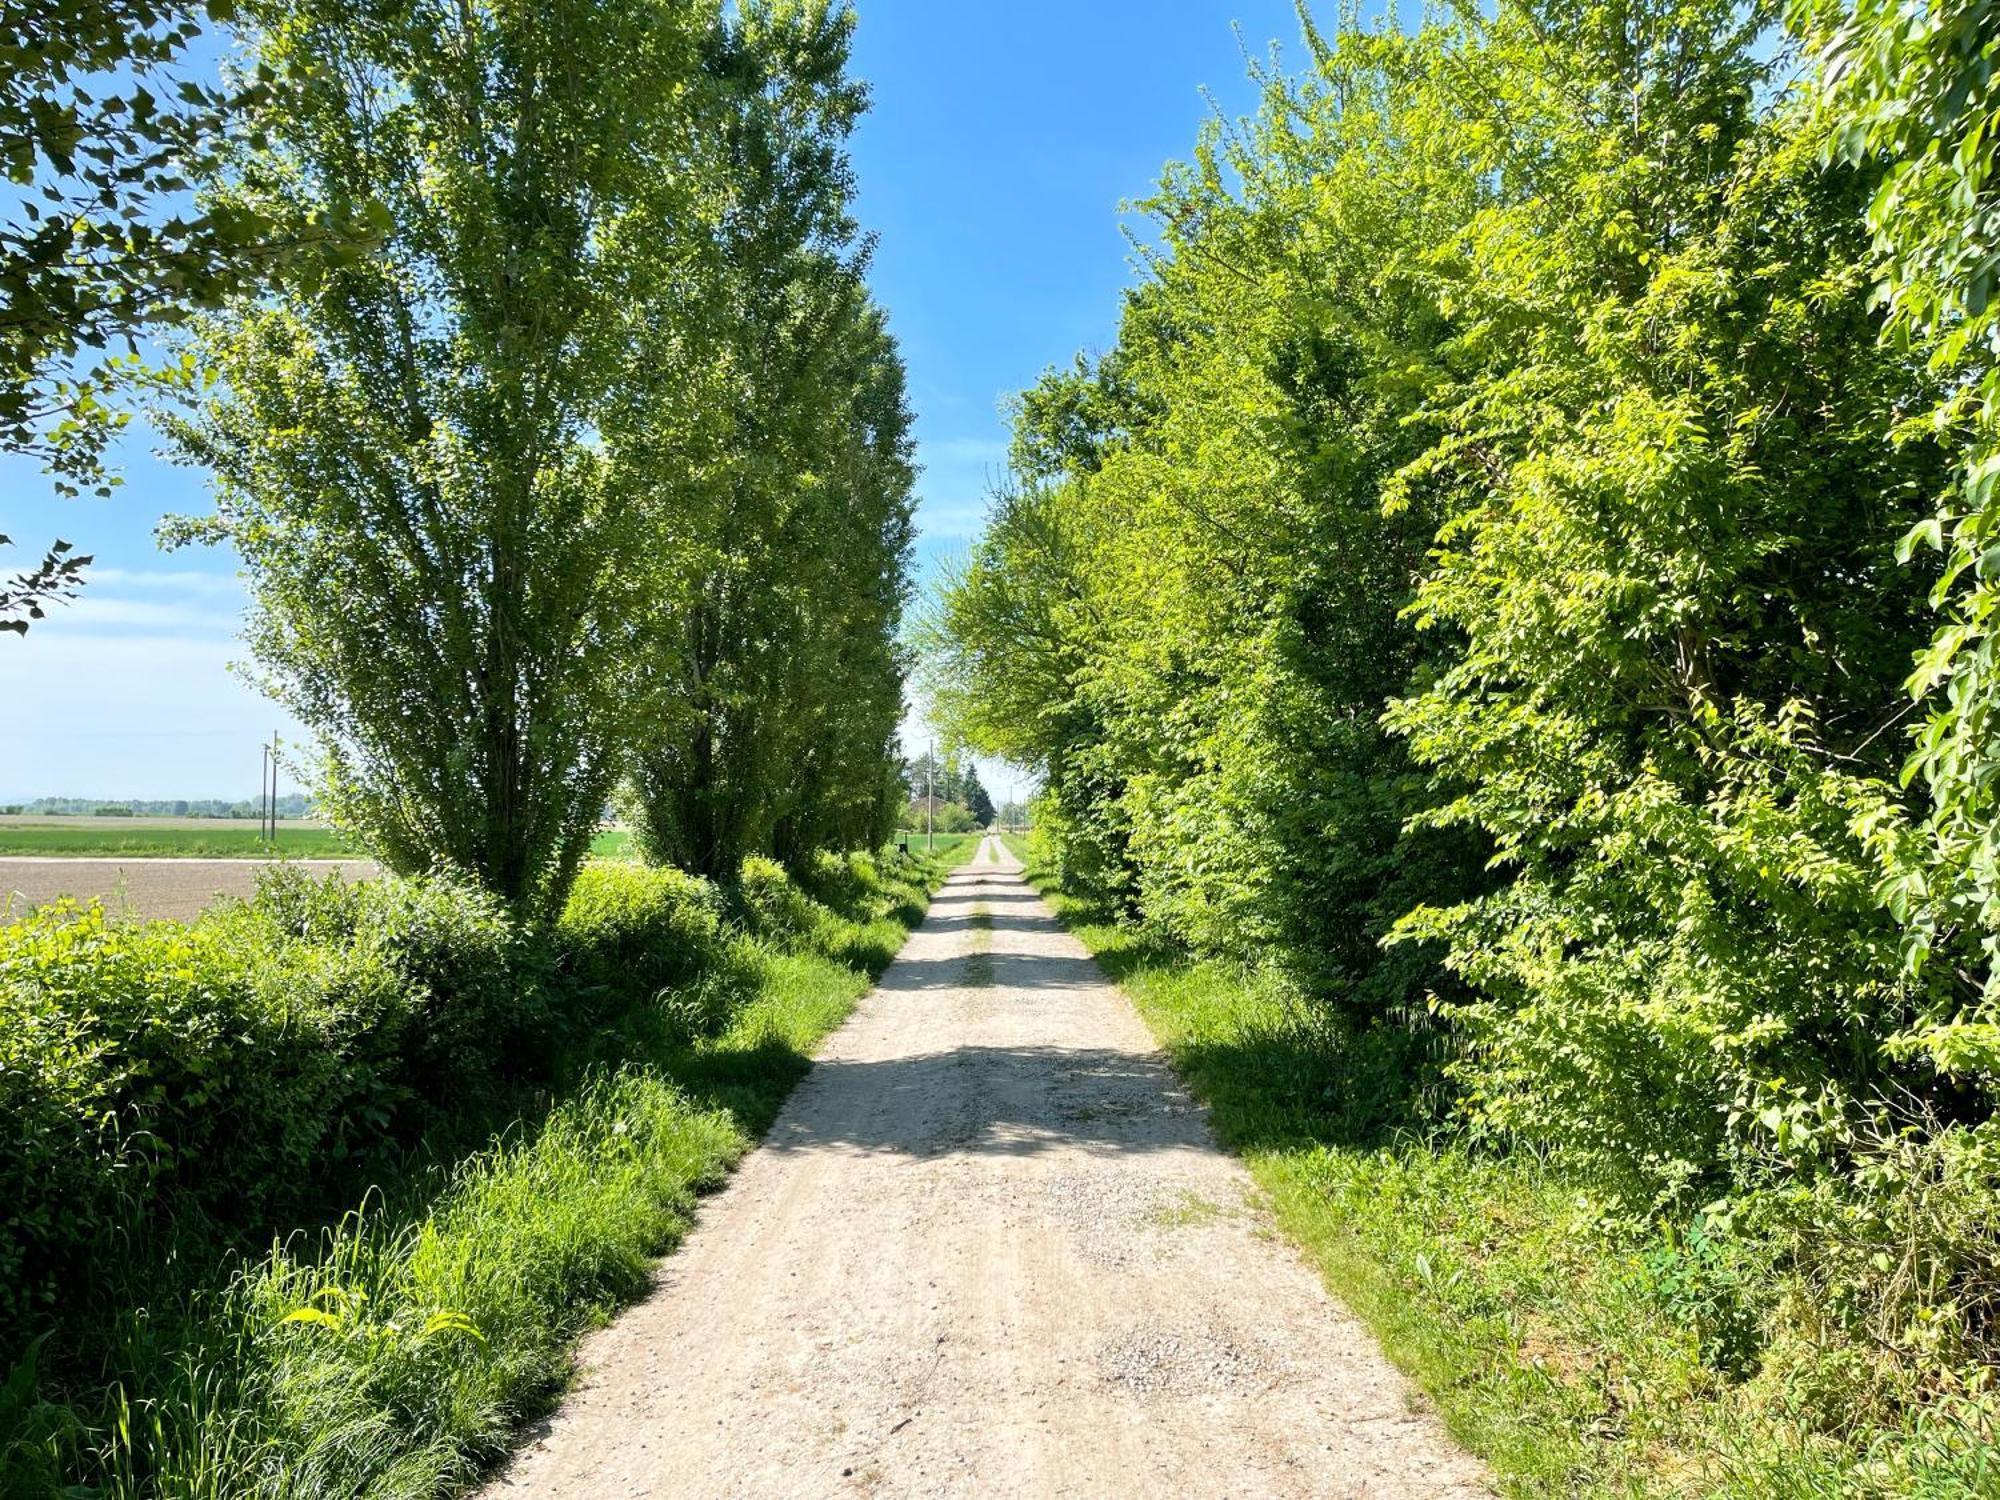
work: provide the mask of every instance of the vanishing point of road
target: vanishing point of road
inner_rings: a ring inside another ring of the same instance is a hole
[[[583,1344],[578,1386],[485,1492],[486,1500],[872,1496],[921,1497],[1474,1497],[1488,1494],[1486,1476],[1274,1230],[1242,1166],[1219,1149],[1130,1006],[1030,888],[996,839],[952,877],[879,985],[828,1043],[762,1146],[705,1206],[685,1246],[660,1264],[651,1294]]]

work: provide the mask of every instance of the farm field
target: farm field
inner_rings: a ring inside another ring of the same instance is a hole
[[[255,819],[0,815],[0,858],[37,856],[86,859],[183,858],[229,860],[263,860],[273,856],[293,858],[338,858],[358,853],[338,832],[307,820],[280,822],[275,845],[265,843]],[[630,834],[622,829],[605,829],[596,834],[591,852],[608,858],[629,855]]]
[[[272,853],[293,857],[335,857],[353,852],[335,831],[309,822],[280,822],[275,845],[266,844],[255,819],[148,818],[21,816],[0,816],[0,856],[45,856],[89,858],[135,858],[168,857],[216,859],[264,859]]]
[[[152,857],[106,858],[0,857],[0,915],[16,919],[31,909],[65,897],[100,901],[113,917],[190,920],[222,896],[249,897],[255,893],[259,874],[274,862],[252,858]],[[336,872],[349,881],[371,879],[380,872],[374,862],[363,859],[318,859],[299,862],[318,878]]]
[[[260,873],[274,862],[271,847],[260,841],[255,820],[143,818],[0,818],[0,917],[13,920],[35,907],[64,898],[100,901],[116,918],[190,920],[221,896],[246,898],[255,893]],[[348,881],[373,879],[380,869],[329,829],[304,823],[281,825],[275,852],[279,860],[301,863],[318,878],[336,872]],[[600,858],[633,858],[629,831],[609,828],[596,834],[591,851]],[[940,840],[941,847],[956,847],[956,841]]]
[[[956,857],[958,851],[979,843],[984,835],[978,833],[938,834],[935,838],[934,850],[922,833],[899,832],[896,836],[897,842],[907,838],[911,854],[918,855],[934,852],[940,857]]]

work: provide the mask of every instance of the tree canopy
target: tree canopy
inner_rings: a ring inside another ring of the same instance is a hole
[[[44,462],[58,494],[109,493],[115,478],[103,466],[104,443],[128,419],[116,393],[148,376],[135,347],[140,334],[173,326],[238,289],[266,284],[304,256],[352,252],[369,240],[371,206],[365,199],[343,203],[315,221],[281,228],[241,201],[189,202],[194,181],[250,129],[249,116],[289,96],[291,77],[257,66],[227,82],[212,82],[175,65],[204,28],[227,25],[238,17],[231,0],[186,5],[150,0],[8,0],[0,6],[0,159],[14,193],[0,235],[0,450]],[[89,559],[58,540],[37,565],[0,581],[0,631],[24,633],[48,601],[73,596]],[[151,380],[190,373],[150,371]]]

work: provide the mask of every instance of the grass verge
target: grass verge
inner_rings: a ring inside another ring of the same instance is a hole
[[[1716,1351],[1737,1319],[1800,1294],[1776,1264],[1718,1257],[1701,1241],[1606,1217],[1578,1184],[1538,1159],[1481,1153],[1450,1133],[1385,1129],[1376,1108],[1354,1109],[1358,1064],[1312,1033],[1263,979],[1226,963],[1192,961],[1057,890],[1029,841],[1007,838],[1035,885],[1136,1006],[1189,1089],[1208,1104],[1218,1137],[1247,1163],[1285,1233],[1318,1268],[1330,1289],[1371,1327],[1389,1357],[1431,1396],[1455,1435],[1491,1463],[1504,1493],[1522,1496],[1723,1496],[1786,1500],[1828,1496],[1941,1500],[2000,1495],[2000,1462],[1982,1430],[1939,1412],[1876,1425],[1844,1415],[1840,1396],[1753,1370],[1733,1375]]]
[[[507,1451],[520,1424],[551,1405],[567,1380],[572,1341],[646,1287],[648,1266],[686,1233],[698,1195],[718,1184],[771,1123],[822,1038],[846,1017],[922,913],[948,862],[883,863],[884,876],[866,900],[810,906],[810,931],[733,937],[726,981],[746,988],[720,1031],[688,1041],[684,1028],[640,1010],[594,1044],[545,1108],[521,1119],[481,1150],[390,1184],[325,1233],[288,1238],[224,1277],[135,1309],[118,1357],[123,1371],[100,1412],[44,1400],[22,1406],[34,1375],[0,1393],[0,1448],[9,1495],[102,1495],[107,1500],[222,1500],[226,1497],[432,1497],[464,1489]],[[687,1006],[688,996],[662,993],[653,1004]]]

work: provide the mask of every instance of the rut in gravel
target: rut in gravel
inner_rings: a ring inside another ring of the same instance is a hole
[[[884,979],[829,1042],[764,1143],[704,1210],[684,1248],[661,1264],[651,1294],[582,1346],[578,1387],[486,1492],[491,1497],[1077,1496],[1480,1496],[1487,1478],[1271,1227],[1240,1164],[1220,1151],[1131,1008],[1030,888],[996,839],[952,877]]]

